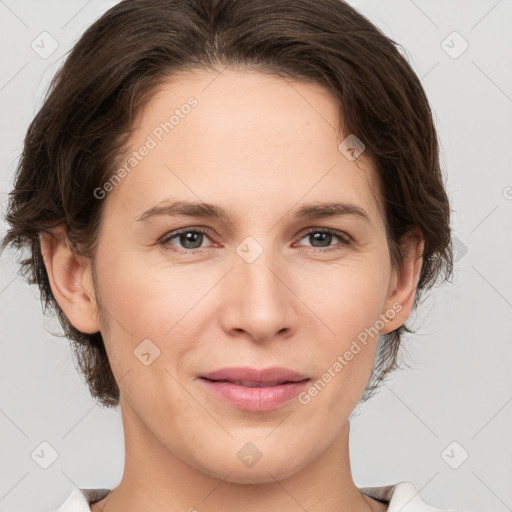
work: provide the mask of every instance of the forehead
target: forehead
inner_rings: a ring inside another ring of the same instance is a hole
[[[304,198],[304,202],[345,200],[354,203],[364,204],[370,215],[379,216],[373,170],[363,155],[355,161],[350,161],[338,146],[346,136],[339,131],[339,108],[334,96],[318,85],[284,78],[262,72],[225,69],[221,72],[197,70],[176,75],[160,86],[138,116],[135,130],[129,142],[128,152],[118,162],[127,169],[126,175],[109,195],[109,202],[114,203],[122,197],[124,206],[135,213],[170,196],[214,203],[229,201],[225,208],[244,214],[243,205],[252,206],[253,200],[262,205],[291,206]]]

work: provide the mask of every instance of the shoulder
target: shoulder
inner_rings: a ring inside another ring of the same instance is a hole
[[[75,489],[61,506],[53,512],[90,512],[90,504],[94,502],[98,501],[106,496],[111,489]]]
[[[388,504],[388,512],[474,512],[467,510],[463,511],[459,509],[445,509],[437,508],[425,502],[421,497],[418,491],[413,483],[409,481],[403,481],[396,484],[376,487],[363,487],[359,489],[363,494],[382,501]]]

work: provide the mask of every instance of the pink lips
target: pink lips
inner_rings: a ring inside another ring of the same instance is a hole
[[[308,376],[282,367],[273,367],[260,370],[248,367],[231,367],[200,375],[200,379],[209,391],[238,408],[253,411],[268,411],[280,406],[297,396],[310,380]]]

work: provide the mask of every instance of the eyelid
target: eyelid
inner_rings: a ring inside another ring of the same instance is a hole
[[[300,239],[301,239],[308,235],[312,233],[323,232],[334,234],[347,243],[351,242],[353,239],[349,234],[343,231],[332,228],[322,227],[314,227],[312,228],[308,228],[304,231],[300,233]]]
[[[326,233],[331,234],[340,239],[340,244],[331,245],[324,247],[320,247],[306,246],[310,249],[307,249],[316,253],[327,253],[331,251],[340,251],[353,244],[354,240],[352,237],[345,232],[335,229],[331,228],[321,227],[317,228],[313,227],[314,228],[308,228],[300,234],[299,241],[307,236],[312,233]]]
[[[192,232],[196,232],[201,233],[211,239],[212,234],[212,230],[208,228],[204,227],[199,227],[191,226],[193,227],[181,228],[176,230],[170,231],[165,234],[160,238],[159,243],[166,246],[170,240],[184,233]],[[206,248],[191,249],[187,249],[175,248],[179,251],[187,252],[188,253],[192,253],[206,249]],[[214,245],[216,246],[220,245],[215,243]]]

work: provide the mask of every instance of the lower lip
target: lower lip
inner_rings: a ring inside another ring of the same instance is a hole
[[[219,382],[211,381],[201,378],[201,380],[209,391],[228,402],[233,406],[240,409],[259,412],[272,410],[284,404],[297,396],[309,383],[309,379],[297,382],[291,382],[265,387],[247,387],[228,382]]]

